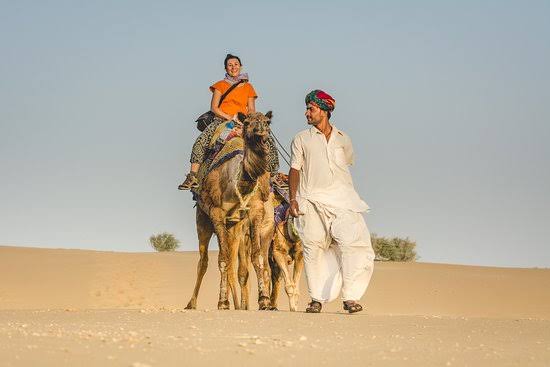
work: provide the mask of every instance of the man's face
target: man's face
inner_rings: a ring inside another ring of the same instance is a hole
[[[322,120],[325,113],[326,115],[326,111],[321,110],[316,104],[312,103],[308,103],[306,107],[305,115],[308,123],[310,125],[318,125]]]

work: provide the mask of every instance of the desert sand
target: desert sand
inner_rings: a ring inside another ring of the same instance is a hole
[[[255,302],[255,274],[251,274],[252,311],[216,311],[218,284],[216,252],[210,252],[210,265],[198,300],[198,310],[184,310],[194,285],[198,254],[194,252],[152,253],[123,253],[53,249],[43,249],[0,246],[0,366],[131,366],[135,367],[208,365],[271,366],[295,365],[410,366],[550,366],[550,269],[516,269],[421,263],[376,263],[372,282],[362,302],[366,310],[353,316],[345,313],[337,301],[325,306],[322,314],[289,313],[285,294],[280,297],[280,311],[258,311]],[[308,299],[304,275],[301,290],[300,310],[304,309]]]

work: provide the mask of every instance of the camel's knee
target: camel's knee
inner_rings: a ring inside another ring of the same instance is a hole
[[[219,260],[221,261],[218,261],[218,265],[220,272],[225,273],[227,270],[227,262],[223,260]]]
[[[240,285],[244,285],[247,284],[248,280],[248,275],[244,276],[239,275],[238,280],[239,278],[239,283]]]
[[[295,294],[296,292],[297,294],[296,286],[295,288],[294,284],[287,284],[289,285],[285,285],[285,290],[287,294],[288,295],[290,296]]]

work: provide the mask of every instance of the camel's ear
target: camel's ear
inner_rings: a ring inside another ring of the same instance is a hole
[[[269,119],[269,121],[270,123],[273,115],[272,111],[268,111],[265,115],[265,117]]]
[[[243,123],[244,123],[244,120],[245,122],[247,116],[243,113],[242,112],[238,112],[237,116],[240,122]]]

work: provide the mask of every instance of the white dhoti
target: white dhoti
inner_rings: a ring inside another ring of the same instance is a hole
[[[303,244],[304,252],[304,261],[309,293],[312,299],[321,302],[328,302],[337,298],[340,292],[344,301],[349,300],[357,301],[363,296],[369,284],[373,271],[375,255],[371,244],[370,235],[362,214],[351,210],[330,208],[318,203],[313,203],[307,200],[299,200],[300,211],[304,214],[295,219],[295,225]]]

